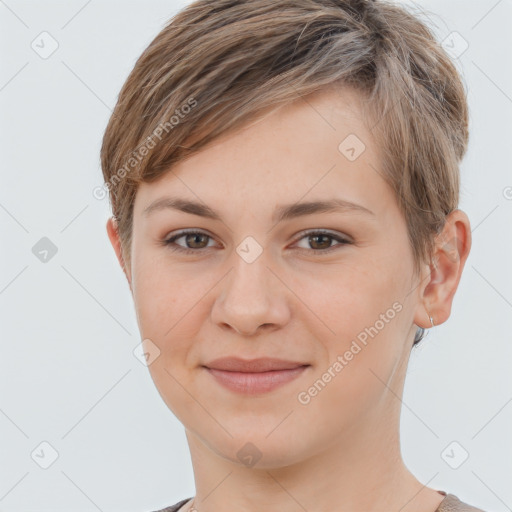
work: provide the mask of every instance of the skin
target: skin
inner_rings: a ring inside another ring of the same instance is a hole
[[[135,196],[132,253],[124,260],[115,222],[109,218],[106,230],[132,291],[142,340],[149,338],[162,352],[149,366],[152,379],[166,404],[185,427],[193,464],[196,490],[195,508],[200,512],[247,511],[365,511],[433,512],[444,498],[434,489],[425,487],[407,469],[401,457],[399,434],[401,396],[416,326],[431,328],[429,314],[437,325],[446,322],[471,244],[469,218],[459,209],[448,216],[443,233],[437,238],[433,262],[422,264],[420,273],[415,275],[406,224],[392,191],[379,174],[381,157],[371,134],[361,119],[358,93],[349,90],[321,92],[287,106],[218,139],[171,170],[157,182],[141,185]],[[266,355],[311,364],[301,376],[272,392],[256,396],[236,394],[220,386],[201,366],[214,358],[231,355],[249,359]],[[373,324],[397,302],[402,308],[306,406],[296,398],[326,372],[365,328]],[[277,204],[329,199],[336,196],[368,208],[373,214],[354,210],[316,213],[275,223],[270,219]],[[141,212],[154,201],[168,195],[198,201],[219,212],[221,222],[168,208],[146,216]],[[185,228],[196,228],[208,236],[176,239],[176,245],[198,251],[193,254],[178,253],[161,242]],[[367,147],[352,163],[337,148],[349,134],[356,134]],[[249,264],[235,250],[247,236],[252,236],[264,250],[256,260]],[[236,453],[250,441],[262,456],[252,468],[239,460]],[[334,238],[318,239],[300,232],[324,229],[353,242],[344,245]],[[335,249],[321,255],[327,246]]]

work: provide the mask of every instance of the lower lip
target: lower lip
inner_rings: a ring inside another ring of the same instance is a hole
[[[293,380],[302,374],[308,366],[303,366],[286,370],[279,370],[255,373],[226,371],[216,369],[206,368],[211,375],[223,386],[235,392],[246,394],[256,394],[269,392]]]

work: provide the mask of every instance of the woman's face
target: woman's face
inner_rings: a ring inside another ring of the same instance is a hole
[[[158,181],[140,186],[135,200],[131,266],[128,270],[141,334],[150,356],[149,370],[163,400],[183,424],[219,456],[243,464],[246,452],[258,459],[259,467],[277,467],[307,458],[335,443],[345,443],[348,450],[354,433],[384,425],[390,417],[396,418],[399,401],[393,393],[400,393],[415,329],[413,322],[421,314],[419,278],[414,277],[412,251],[409,244],[406,225],[394,195],[381,176],[381,159],[372,136],[360,119],[357,95],[352,92],[325,92],[288,106],[217,141],[178,165]],[[239,392],[223,386],[205,366],[216,358],[232,356],[248,360],[263,357],[278,358],[307,365],[295,378],[270,391]],[[144,211],[163,198],[199,203],[202,211],[215,211],[216,219],[201,215],[199,208],[186,211],[167,206]],[[299,204],[340,201],[338,209],[306,208]],[[193,230],[196,234],[179,236],[183,230]],[[177,236],[168,246],[165,241]]]

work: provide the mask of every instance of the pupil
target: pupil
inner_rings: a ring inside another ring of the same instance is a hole
[[[314,243],[316,243],[318,239],[322,239],[322,238],[327,242],[323,244],[323,245],[329,247],[329,236],[327,235],[323,235],[314,235],[311,237],[315,240]],[[322,245],[321,243],[319,244]],[[326,247],[321,247],[324,248]]]
[[[196,243],[198,238],[205,237],[205,235],[201,234],[189,234],[187,237],[187,245],[192,239],[192,247]],[[200,241],[199,244],[200,246]]]

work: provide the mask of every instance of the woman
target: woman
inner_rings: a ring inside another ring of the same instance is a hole
[[[123,87],[104,137],[100,158],[114,213],[106,229],[132,292],[148,367],[161,397],[185,427],[194,469],[196,496],[163,510],[210,512],[237,510],[408,512],[478,511],[450,493],[425,486],[406,468],[400,453],[399,425],[401,398],[411,348],[421,340],[425,330],[446,321],[472,243],[467,215],[458,209],[460,165],[468,140],[468,110],[463,85],[452,63],[425,25],[401,7],[379,1],[317,0],[195,1],[175,16],[142,54]]]

